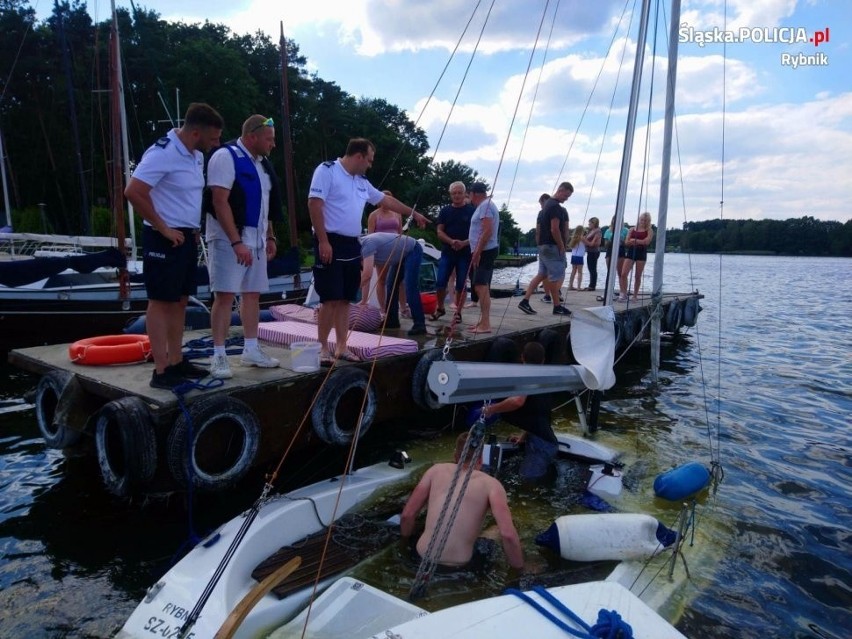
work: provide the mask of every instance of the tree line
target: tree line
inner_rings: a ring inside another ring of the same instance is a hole
[[[667,232],[667,250],[703,253],[762,253],[776,255],[852,257],[852,219],[845,222],[818,220],[810,216],[783,220],[713,220],[685,223],[683,229],[672,229]]]
[[[821,221],[809,216],[784,220],[713,220],[685,223],[682,229],[669,229],[666,234],[666,252],[705,253],[742,253],[774,255],[852,257],[852,219],[844,223],[833,221]],[[521,235],[523,246],[535,247],[535,228]],[[652,243],[648,250],[654,251],[656,245]],[[654,226],[655,235],[659,230]]]
[[[75,234],[110,234],[109,174],[116,164],[110,149],[109,64],[108,48],[111,19],[94,24],[81,0],[55,2],[51,16],[39,23],[28,0],[0,0],[0,128],[6,153],[15,230]],[[239,36],[220,23],[186,24],[163,21],[155,11],[134,8],[116,10],[122,56],[131,163],[138,161],[145,149],[174,126],[189,102],[208,102],[225,117],[224,141],[238,137],[243,120],[254,112],[274,117],[279,146],[271,156],[277,172],[284,176],[280,121],[282,88],[279,44],[261,32]],[[310,231],[306,194],[314,168],[321,162],[341,156],[351,137],[367,137],[378,147],[370,176],[373,184],[434,217],[439,207],[449,202],[447,186],[458,179],[468,184],[480,177],[474,168],[453,161],[430,163],[427,136],[400,108],[380,98],[357,98],[309,71],[296,43],[287,39],[287,72],[297,225],[304,244]],[[435,243],[433,228],[424,235]],[[506,210],[510,229],[515,224]]]
[[[109,235],[112,231],[109,176],[116,163],[110,150],[109,55],[110,19],[94,24],[81,0],[55,2],[51,16],[39,23],[28,0],[0,0],[0,120],[15,230],[75,234]],[[188,103],[201,100],[215,106],[225,118],[224,141],[237,137],[243,120],[252,113],[271,115],[280,126],[281,87],[280,46],[263,33],[238,35],[220,23],[186,24],[163,21],[157,13],[132,6],[132,11],[117,9],[131,162],[138,160],[146,148],[173,127]],[[448,201],[447,186],[458,179],[468,184],[480,178],[475,168],[456,162],[430,163],[427,135],[400,108],[380,98],[357,98],[309,71],[296,43],[287,39],[287,77],[293,157],[296,218],[302,244],[307,246],[310,229],[306,200],[312,172],[319,163],[341,155],[350,137],[367,137],[377,145],[376,159],[370,174],[372,183],[433,216]],[[683,229],[668,231],[669,250],[700,252],[761,251],[793,255],[852,255],[852,229],[850,225],[804,217],[796,220],[733,220],[687,223]],[[502,253],[518,240],[525,245],[534,245],[534,231],[522,233],[505,204],[500,208]],[[281,145],[271,156],[279,175],[284,175]],[[437,244],[434,227],[413,233]]]

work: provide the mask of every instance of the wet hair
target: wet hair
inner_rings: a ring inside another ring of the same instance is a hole
[[[539,197],[538,201],[540,205],[543,205],[549,198],[550,200],[550,196],[548,193],[544,193]]]
[[[589,223],[594,225],[595,227],[599,227],[599,219],[596,217],[592,217],[589,219]]]
[[[475,448],[472,444],[468,450],[466,459],[462,460],[461,456],[464,450],[465,444],[468,438],[469,434],[468,432],[461,432],[457,438],[454,454],[454,459],[458,462],[463,461],[464,464],[469,464],[475,460]]]
[[[191,128],[197,128],[210,127],[220,129],[224,128],[224,119],[214,108],[207,104],[194,102],[189,105],[184,116],[184,126]]]
[[[358,154],[367,155],[371,149],[375,153],[375,145],[369,140],[365,138],[354,138],[349,141],[346,149],[345,156],[353,156]]]
[[[544,347],[540,342],[532,341],[525,344],[522,353],[522,358],[525,364],[543,364],[545,360],[545,351]]]

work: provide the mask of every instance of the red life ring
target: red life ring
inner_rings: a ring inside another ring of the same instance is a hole
[[[145,335],[137,335],[114,335],[93,337],[80,340],[69,346],[69,357],[75,364],[94,365],[126,364],[145,361],[150,357],[151,349],[149,337]]]

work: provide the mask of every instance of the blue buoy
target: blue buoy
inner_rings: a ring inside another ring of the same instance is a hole
[[[699,462],[690,462],[658,475],[654,481],[653,487],[656,496],[672,501],[678,501],[695,494],[708,486],[710,482],[710,474],[707,468]]]

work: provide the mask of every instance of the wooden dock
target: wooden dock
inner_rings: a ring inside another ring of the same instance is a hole
[[[173,392],[151,388],[152,363],[102,367],[84,366],[70,362],[67,345],[52,345],[13,350],[8,359],[14,366],[42,376],[36,398],[39,426],[46,437],[59,428],[73,432],[70,438],[54,437],[54,445],[95,439],[102,473],[119,475],[106,484],[117,495],[143,489],[169,490],[183,483],[179,475],[188,468],[191,475],[211,478],[208,485],[202,481],[199,487],[214,490],[229,487],[247,468],[230,474],[232,462],[246,465],[239,450],[252,447],[250,466],[271,467],[292,443],[299,447],[322,441],[343,444],[355,425],[363,397],[363,386],[371,386],[373,424],[418,415],[425,417],[433,406],[424,395],[425,369],[439,354],[453,314],[449,311],[440,321],[426,321],[431,334],[415,337],[419,351],[355,364],[343,363],[311,373],[292,372],[289,349],[266,343],[267,353],[281,361],[280,369],[243,368],[238,355],[230,357],[234,377],[206,390],[189,390],[181,401]],[[570,329],[570,318],[554,315],[538,294],[530,302],[539,314],[527,315],[518,308],[519,297],[507,296],[492,298],[492,333],[472,335],[467,327],[479,318],[478,307],[464,308],[461,330],[454,335],[451,349],[452,357],[460,361],[487,361],[500,337],[507,338],[519,348],[528,341],[544,337],[551,363],[572,362],[566,339]],[[620,348],[646,324],[650,315],[650,297],[635,302],[614,304],[617,334],[621,331]],[[697,293],[665,294],[663,302],[663,328],[673,304],[680,322],[681,308],[700,297]],[[334,421],[331,436],[310,410],[322,386],[328,386],[322,401],[334,403],[322,419]],[[565,304],[570,308],[600,306],[596,292],[568,292]],[[136,450],[140,440],[146,449],[144,468],[136,468]],[[402,318],[402,327],[384,334],[404,338],[412,321]],[[209,336],[209,330],[185,334],[185,342]],[[129,422],[145,422],[140,431],[128,436]],[[251,412],[258,426],[247,425],[239,413]],[[361,388],[341,378],[366,380]],[[244,432],[259,426],[259,436]],[[202,366],[209,360],[201,359],[195,361]],[[350,367],[363,371],[345,373]],[[509,290],[494,294],[511,295]],[[505,338],[499,344],[505,350]]]

